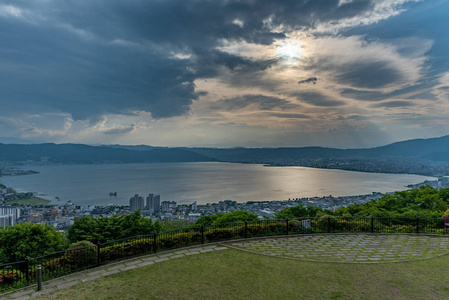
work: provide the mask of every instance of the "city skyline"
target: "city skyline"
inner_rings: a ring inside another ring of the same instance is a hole
[[[448,1],[383,0],[287,1],[183,1],[179,0],[122,2],[109,0],[81,1],[70,3],[51,0],[41,1],[0,1],[0,105],[0,142],[40,143],[44,142],[98,144],[143,144],[157,146],[269,147],[286,146],[322,146],[342,148],[357,148],[378,146],[406,139],[443,136],[449,134],[447,118],[449,107],[448,23],[445,12],[449,9]]]

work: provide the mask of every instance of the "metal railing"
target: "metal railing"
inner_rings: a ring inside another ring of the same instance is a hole
[[[126,238],[90,246],[70,249],[22,261],[4,264],[0,265],[0,293],[37,283],[40,266],[43,281],[95,267],[115,261],[132,257],[190,246],[229,240],[295,234],[334,233],[402,233],[425,234],[448,234],[449,230],[444,227],[444,219],[405,218],[385,217],[326,217],[316,218],[303,218],[278,220],[273,219],[192,227],[161,233],[153,233],[149,235]]]

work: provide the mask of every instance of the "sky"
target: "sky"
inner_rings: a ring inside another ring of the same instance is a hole
[[[360,148],[378,146],[407,139],[436,137],[449,134],[449,0],[190,0],[83,0],[71,1],[49,0],[0,0],[0,142],[33,143],[48,142],[61,143],[150,145],[154,146],[265,147],[319,146],[343,148]]]

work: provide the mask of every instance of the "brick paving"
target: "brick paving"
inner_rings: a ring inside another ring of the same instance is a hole
[[[300,235],[281,237],[277,237],[254,240],[244,240],[236,242],[234,241],[226,244],[230,247],[260,254],[302,260],[331,262],[358,263],[362,262],[371,263],[376,263],[395,262],[425,259],[449,253],[449,237],[443,236],[387,235],[354,234],[337,235],[327,234],[329,235]]]

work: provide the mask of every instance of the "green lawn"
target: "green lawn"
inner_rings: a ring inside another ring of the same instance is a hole
[[[23,199],[19,199],[7,201],[8,204],[23,205],[31,205],[35,206],[44,205],[48,205],[51,201],[49,200],[37,197],[30,197],[32,198]]]
[[[70,288],[42,296],[37,299],[449,299],[449,256],[447,255],[427,260],[401,263],[353,264],[310,262],[264,256],[231,249],[180,258],[112,275],[107,277],[76,285]]]

